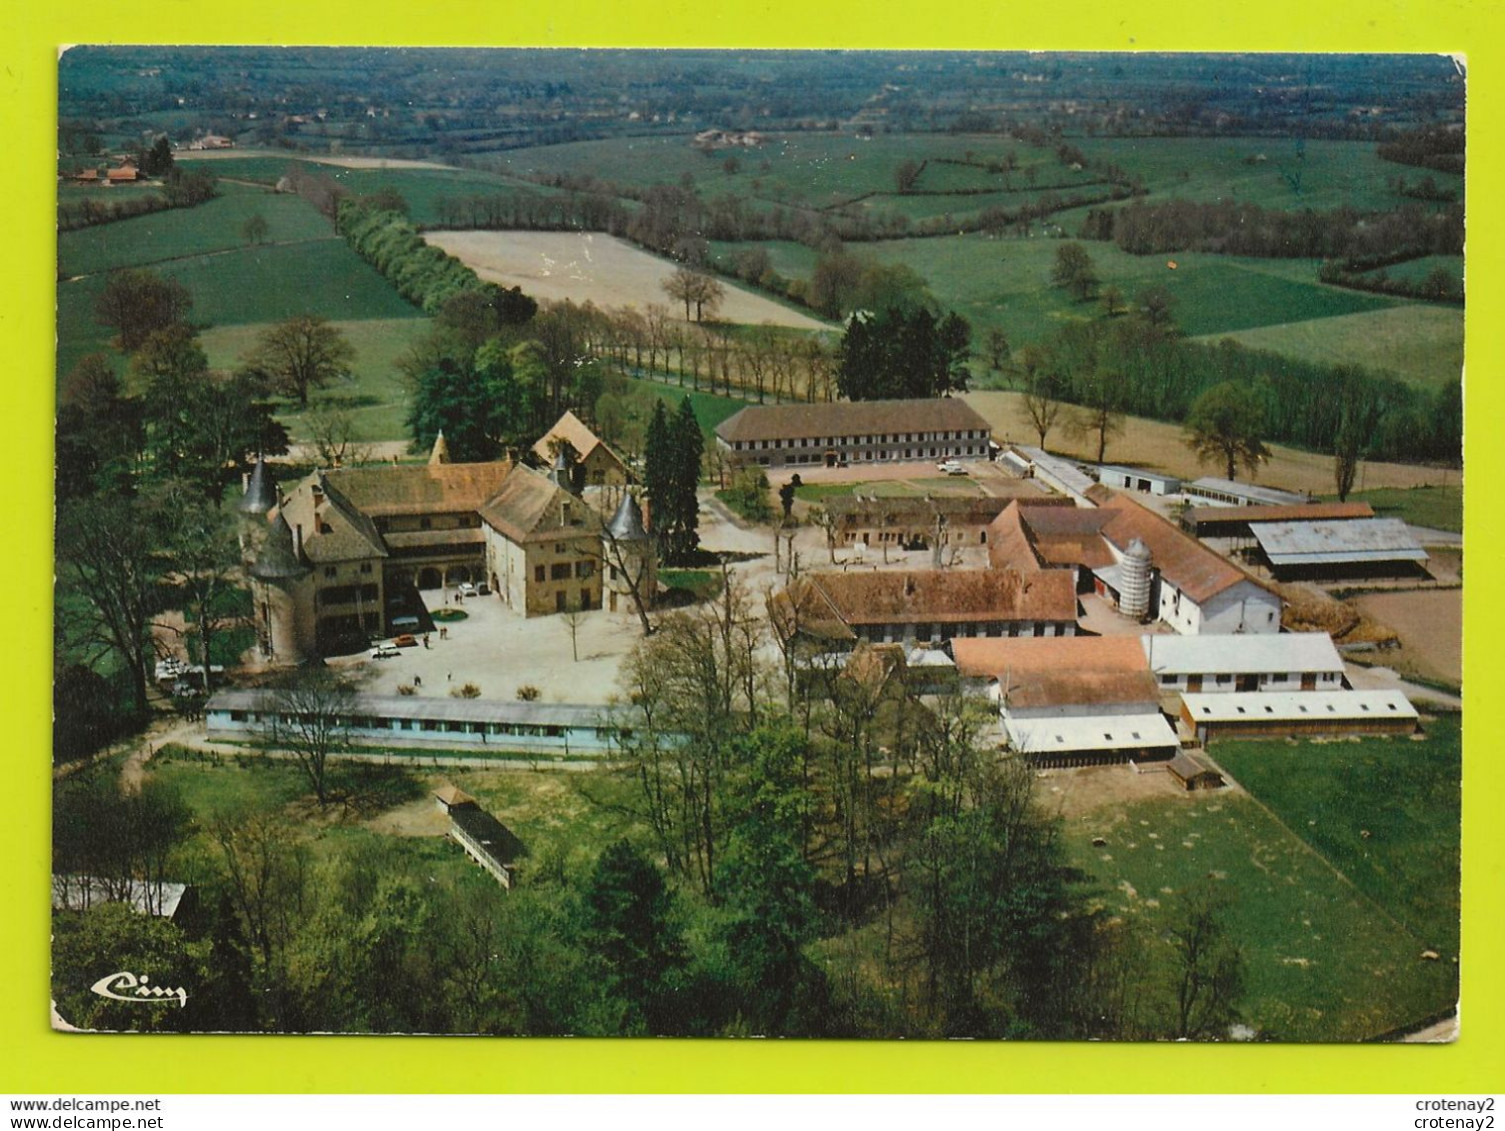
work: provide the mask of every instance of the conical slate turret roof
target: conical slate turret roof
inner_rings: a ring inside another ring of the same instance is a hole
[[[237,511],[242,514],[255,516],[268,514],[277,504],[277,493],[264,459],[258,456],[244,495],[237,507]]]
[[[629,492],[624,492],[621,502],[606,528],[609,536],[615,540],[621,542],[646,540],[648,536],[644,525],[642,511],[635,497]]]
[[[311,570],[299,561],[295,548],[292,528],[280,512],[272,523],[270,531],[249,571],[256,579],[269,581],[296,578],[306,575]]]

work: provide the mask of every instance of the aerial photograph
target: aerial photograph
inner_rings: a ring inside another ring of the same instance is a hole
[[[1465,68],[1448,55],[77,46],[58,56],[51,1027],[71,1031],[1056,1041],[1443,1042],[1458,1038],[1462,729]]]

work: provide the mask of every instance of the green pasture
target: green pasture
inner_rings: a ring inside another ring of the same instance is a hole
[[[1419,949],[1434,948],[1447,960],[1458,954],[1461,739],[1460,717],[1450,714],[1427,721],[1425,738],[1415,740],[1398,738],[1328,743],[1285,741],[1227,741],[1216,744],[1212,755],[1290,830],[1317,851],[1361,891],[1416,937]]]
[[[1464,258],[1460,256],[1426,256],[1394,264],[1368,273],[1365,278],[1377,278],[1383,270],[1383,275],[1389,279],[1409,282],[1418,284],[1424,281],[1430,273],[1438,268],[1443,269],[1453,281],[1461,287],[1464,280]]]
[[[1464,353],[1464,312],[1460,307],[1416,302],[1399,302],[1375,309],[1207,334],[1208,339],[1230,337],[1246,346],[1314,362],[1357,364],[1373,370],[1386,370],[1411,383],[1430,386],[1460,380]]]
[[[1084,242],[1104,286],[1117,286],[1129,301],[1148,287],[1163,287],[1174,297],[1176,322],[1190,335],[1225,334],[1246,328],[1394,308],[1396,300],[1318,285],[1314,261],[1270,261],[1197,254],[1157,257],[1130,256],[1107,243]],[[1078,302],[1049,282],[1060,241],[1049,239],[994,239],[978,233],[964,236],[889,241],[860,245],[859,249],[885,262],[907,264],[925,278],[940,303],[970,319],[975,337],[991,326],[1003,329],[1015,344],[1042,339],[1061,321],[1100,317],[1101,309],[1096,301]]]
[[[1039,184],[1061,183],[1071,175],[1056,159],[1053,152],[994,137],[925,134],[860,137],[847,133],[767,134],[765,144],[751,148],[731,147],[705,152],[693,147],[690,136],[608,139],[502,152],[486,158],[499,169],[522,177],[563,172],[593,172],[627,185],[678,183],[687,173],[706,198],[727,194],[820,207],[834,206],[869,192],[896,192],[895,171],[906,161],[922,162],[933,157],[965,158],[970,151],[977,160],[1000,160],[1010,148],[1016,152],[1020,167],[1013,175],[1013,184],[1027,185],[1025,167],[1035,165]],[[918,188],[986,187],[988,174],[979,169],[944,172],[933,166],[926,169]],[[739,171],[728,175],[723,165],[734,157]]]
[[[196,163],[223,178],[229,177],[273,185],[288,172],[290,166],[301,165],[311,172],[328,176],[354,195],[365,195],[389,187],[399,192],[409,204],[412,219],[421,225],[435,225],[441,222],[436,204],[442,197],[493,196],[521,192],[537,195],[548,195],[556,191],[548,187],[526,184],[498,174],[473,170],[410,168],[351,168],[293,157],[251,156],[250,157],[201,160]]]
[[[194,208],[174,209],[112,223],[61,233],[58,242],[60,272],[68,276],[87,275],[127,267],[159,267],[163,264],[220,251],[246,249],[249,245],[241,232],[248,218],[261,215],[269,225],[265,244],[338,239],[328,221],[298,197],[249,190],[228,192]]]
[[[339,240],[326,239],[295,244],[266,245],[176,262],[162,271],[185,285],[194,297],[194,319],[212,326],[276,321],[300,314],[315,314],[333,320],[421,318],[421,312],[401,298],[382,277]]]
[[[337,321],[333,324],[355,348],[350,381],[324,387],[324,392],[348,400],[358,440],[365,442],[406,438],[407,391],[398,363],[407,350],[430,330],[431,322],[423,317]],[[204,332],[200,338],[213,368],[232,369],[251,352],[269,323],[216,326]],[[309,438],[302,415],[291,402],[280,417],[296,441]]]
[[[1447,472],[1451,482],[1446,485],[1406,488],[1387,488],[1351,493],[1349,500],[1370,503],[1378,517],[1399,517],[1409,524],[1433,529],[1461,532],[1463,528],[1463,501],[1458,472]],[[1441,481],[1443,474],[1440,470],[1436,475]]]
[[[399,297],[379,274],[338,239],[323,239],[301,243],[241,248],[157,265],[155,269],[182,282],[194,297],[192,320],[209,328],[268,323],[303,314],[314,314],[336,321],[422,319],[421,312]],[[57,291],[58,345],[57,373],[66,374],[86,353],[106,351],[123,371],[124,359],[110,350],[111,331],[94,321],[94,309],[107,278],[100,275],[60,282]]]
[[[1074,142],[1092,159],[1110,161],[1143,179],[1152,200],[1178,198],[1197,201],[1236,200],[1282,210],[1350,208],[1381,211],[1409,202],[1385,183],[1399,175],[1416,182],[1420,171],[1378,159],[1373,142],[1331,141],[1235,137],[1222,139],[1192,138],[1137,138],[1085,139]],[[1434,178],[1441,187],[1462,189],[1462,176],[1434,173]],[[1299,192],[1291,180],[1299,179]]]
[[[1065,840],[1070,858],[1096,881],[1104,908],[1141,928],[1144,951],[1153,976],[1167,982],[1172,974],[1164,933],[1178,893],[1210,881],[1231,899],[1226,928],[1244,955],[1246,988],[1241,1003],[1242,1019],[1265,1038],[1289,1041],[1357,1041],[1380,1034],[1438,1012],[1456,1002],[1456,968],[1446,961],[1429,963],[1419,957],[1426,945],[1334,868],[1332,864],[1249,797],[1224,791],[1208,794],[1177,796],[1100,809],[1067,822]]]

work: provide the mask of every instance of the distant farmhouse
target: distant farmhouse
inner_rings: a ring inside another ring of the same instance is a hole
[[[1095,591],[1132,618],[1161,621],[1183,634],[1276,633],[1280,630],[1281,599],[1274,591],[1129,497],[1096,484],[1087,494],[1096,507],[1064,508],[1015,503],[1003,511],[988,530],[988,550],[993,567],[1029,570],[1066,567],[1074,570],[1081,591]]]
[[[985,419],[963,401],[953,398],[748,406],[716,426],[717,447],[732,464],[773,468],[814,465],[834,467],[866,462],[970,460],[988,457],[991,430]]]
[[[602,606],[604,594],[614,607],[631,580],[649,605],[656,586],[656,560],[635,499],[625,490],[610,521],[571,488],[575,479],[565,459],[548,474],[510,461],[466,464],[444,463],[442,435],[429,464],[318,471],[279,498],[264,462],[257,465],[239,505],[244,563],[251,585],[258,638],[263,655],[274,662],[295,664],[309,657],[359,650],[370,637],[418,629],[424,613],[416,591],[470,583],[486,586],[507,607],[522,617]],[[631,570],[615,571],[618,559]]]

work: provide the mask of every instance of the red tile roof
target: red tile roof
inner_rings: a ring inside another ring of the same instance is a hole
[[[741,410],[716,427],[716,434],[725,442],[942,431],[980,430],[992,434],[987,421],[961,399],[945,398],[751,406]]]

